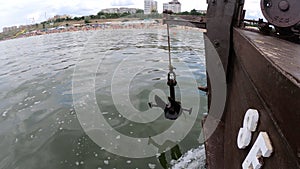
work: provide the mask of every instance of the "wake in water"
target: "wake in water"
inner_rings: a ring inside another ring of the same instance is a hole
[[[196,149],[192,149],[190,150],[186,153],[179,159],[176,162],[175,160],[171,161],[172,169],[205,169],[205,160],[206,158],[205,153],[205,149],[203,144]]]

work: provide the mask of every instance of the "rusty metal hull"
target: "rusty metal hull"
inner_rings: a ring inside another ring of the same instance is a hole
[[[257,33],[234,28],[232,38],[233,48],[229,55],[227,71],[227,97],[226,106],[221,120],[217,128],[211,137],[205,142],[207,159],[207,168],[212,169],[235,169],[242,168],[242,164],[258,136],[259,131],[263,131],[267,132],[271,140],[274,151],[269,158],[264,158],[263,168],[278,169],[293,169],[300,168],[300,45]],[[242,150],[237,147],[237,139],[239,130],[242,126],[246,110],[252,108],[259,110],[260,118],[257,128],[257,132],[253,133],[250,146]],[[204,126],[204,133],[209,129]]]

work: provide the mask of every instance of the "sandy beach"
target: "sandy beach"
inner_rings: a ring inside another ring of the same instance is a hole
[[[108,30],[107,29],[111,30],[120,29],[150,29],[148,28],[157,29],[166,29],[166,25],[163,25],[161,19],[157,20],[148,19],[150,20],[130,20],[125,22],[120,20],[107,20],[100,23],[80,24],[76,23],[69,26],[58,26],[56,27],[39,30],[28,31],[22,30],[16,34],[17,35],[7,38],[3,39],[0,41],[19,38],[24,38],[33,36],[37,36],[56,33],[70,32],[83,31]],[[201,29],[183,26],[172,26],[171,30],[172,29],[180,29],[191,30],[206,31]]]

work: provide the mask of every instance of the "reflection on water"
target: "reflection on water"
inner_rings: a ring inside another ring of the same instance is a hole
[[[108,169],[117,168],[164,168],[169,165],[171,159],[177,159],[181,154],[199,146],[197,140],[200,134],[200,124],[201,114],[206,111],[206,100],[205,95],[201,95],[200,111],[197,121],[188,136],[169,151],[163,152],[156,157],[137,159],[121,157],[110,153],[93,142],[84,132],[77,118],[72,99],[72,77],[75,66],[82,62],[87,62],[85,69],[81,75],[82,80],[86,79],[85,73],[89,72],[90,65],[97,63],[101,58],[103,65],[96,73],[95,90],[97,101],[105,118],[114,129],[131,137],[143,137],[147,138],[169,127],[173,123],[163,118],[158,118],[155,122],[146,124],[129,122],[117,111],[111,96],[111,82],[116,68],[124,59],[125,55],[130,66],[136,66],[141,64],[160,63],[165,66],[146,69],[140,72],[132,79],[130,87],[130,101],[135,108],[142,112],[148,110],[149,95],[153,89],[162,89],[168,96],[168,89],[166,84],[167,56],[166,30],[148,30],[109,30],[93,32],[72,32],[18,39],[0,42],[0,150],[0,168],[48,169],[81,168]],[[181,77],[181,84],[189,83],[188,78],[196,78],[199,85],[205,85],[205,67],[202,35],[199,31],[170,30],[177,33],[172,34],[172,46],[174,62],[185,62],[190,70],[182,70],[178,67],[178,72],[192,71],[194,77]],[[191,90],[198,90],[194,89],[180,89],[178,97],[183,92],[188,94]],[[148,57],[144,60],[138,60],[135,56],[142,54]],[[156,143],[149,141],[152,145]],[[119,92],[124,92],[121,88]]]
[[[175,146],[171,148],[170,152],[172,160],[178,160],[182,155],[181,151],[180,150],[179,145],[175,145]],[[167,169],[171,167],[167,160],[165,151],[164,153],[161,153],[158,158],[161,165],[164,169]]]

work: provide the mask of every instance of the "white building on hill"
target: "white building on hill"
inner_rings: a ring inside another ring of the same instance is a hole
[[[151,14],[152,11],[157,11],[157,1],[151,0],[144,0],[144,14]]]
[[[181,3],[177,0],[172,0],[171,2],[165,3],[163,5],[163,11],[172,11],[174,13],[180,13],[181,11]]]
[[[106,13],[122,13],[120,14],[124,13],[128,13],[132,14],[137,13],[135,12],[139,9],[135,8],[130,8],[122,7],[120,8],[110,8],[102,9],[101,12]]]

